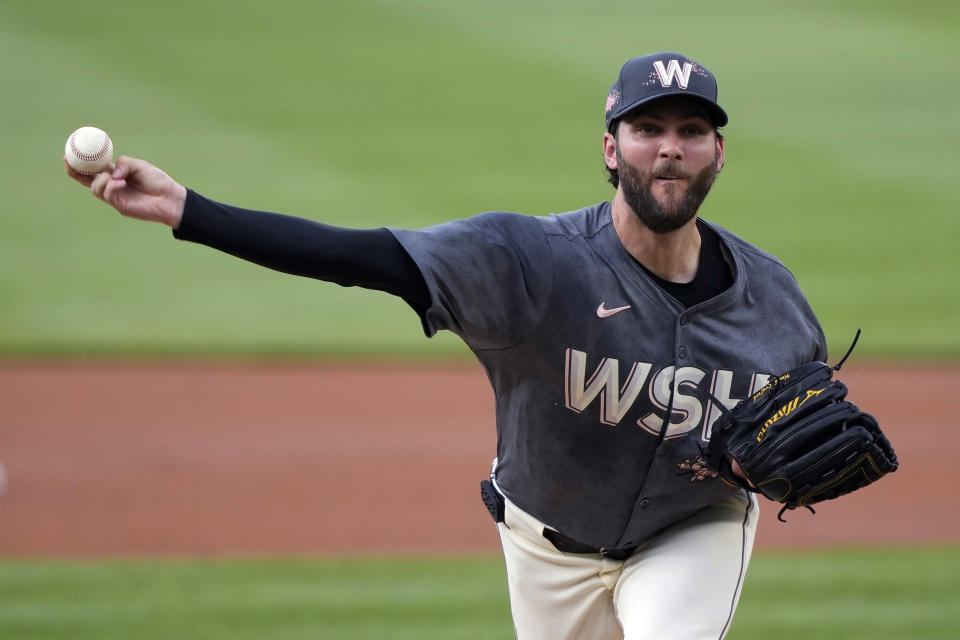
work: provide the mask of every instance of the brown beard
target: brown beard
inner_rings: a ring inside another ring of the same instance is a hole
[[[690,179],[689,185],[682,199],[673,206],[664,206],[651,194],[651,186],[655,176],[667,173],[685,175],[675,163],[663,164],[647,174],[636,167],[625,162],[617,145],[618,170],[621,188],[626,202],[645,226],[655,233],[662,234],[674,231],[685,225],[694,217],[713,184],[717,175],[716,162],[709,164]]]

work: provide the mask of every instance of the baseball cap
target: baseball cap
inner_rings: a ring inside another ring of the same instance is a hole
[[[708,113],[713,125],[719,127],[728,123],[727,113],[717,104],[717,82],[711,72],[691,58],[675,52],[662,52],[630,59],[624,64],[607,97],[605,122],[608,132],[616,120],[635,108],[658,98],[675,95],[689,96],[702,104]]]

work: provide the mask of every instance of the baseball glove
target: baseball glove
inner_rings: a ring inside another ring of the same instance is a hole
[[[740,402],[731,410],[725,410],[713,425],[712,436],[704,456],[707,464],[729,482],[759,493],[784,505],[777,517],[782,521],[785,510],[806,507],[813,511],[812,504],[838,497],[864,487],[898,468],[898,462],[893,449],[874,418],[846,399],[848,387],[832,377],[853,349],[853,344],[839,364],[833,367],[821,362],[808,363],[778,376],[752,396]],[[733,472],[733,460],[738,464],[747,481]]]

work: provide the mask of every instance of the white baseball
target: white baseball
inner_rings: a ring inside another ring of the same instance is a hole
[[[110,137],[102,130],[94,127],[84,126],[73,132],[67,140],[65,148],[65,155],[70,166],[79,173],[87,175],[94,175],[104,170],[113,159],[113,146]]]

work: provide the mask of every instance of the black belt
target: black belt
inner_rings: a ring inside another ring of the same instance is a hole
[[[598,554],[614,560],[624,560],[630,557],[636,551],[637,547],[633,547],[614,549],[602,547],[595,547],[580,542],[568,537],[557,531],[551,529],[545,528],[542,535],[549,541],[561,552],[577,554]]]
[[[632,547],[616,549],[610,549],[603,547],[594,547],[577,541],[551,529],[544,528],[543,537],[551,542],[556,549],[562,552],[577,554],[598,554],[614,560],[624,560],[628,558],[635,552],[637,547]],[[489,480],[482,480],[481,485],[481,496],[484,503],[496,523],[504,522],[505,505],[504,498]]]

